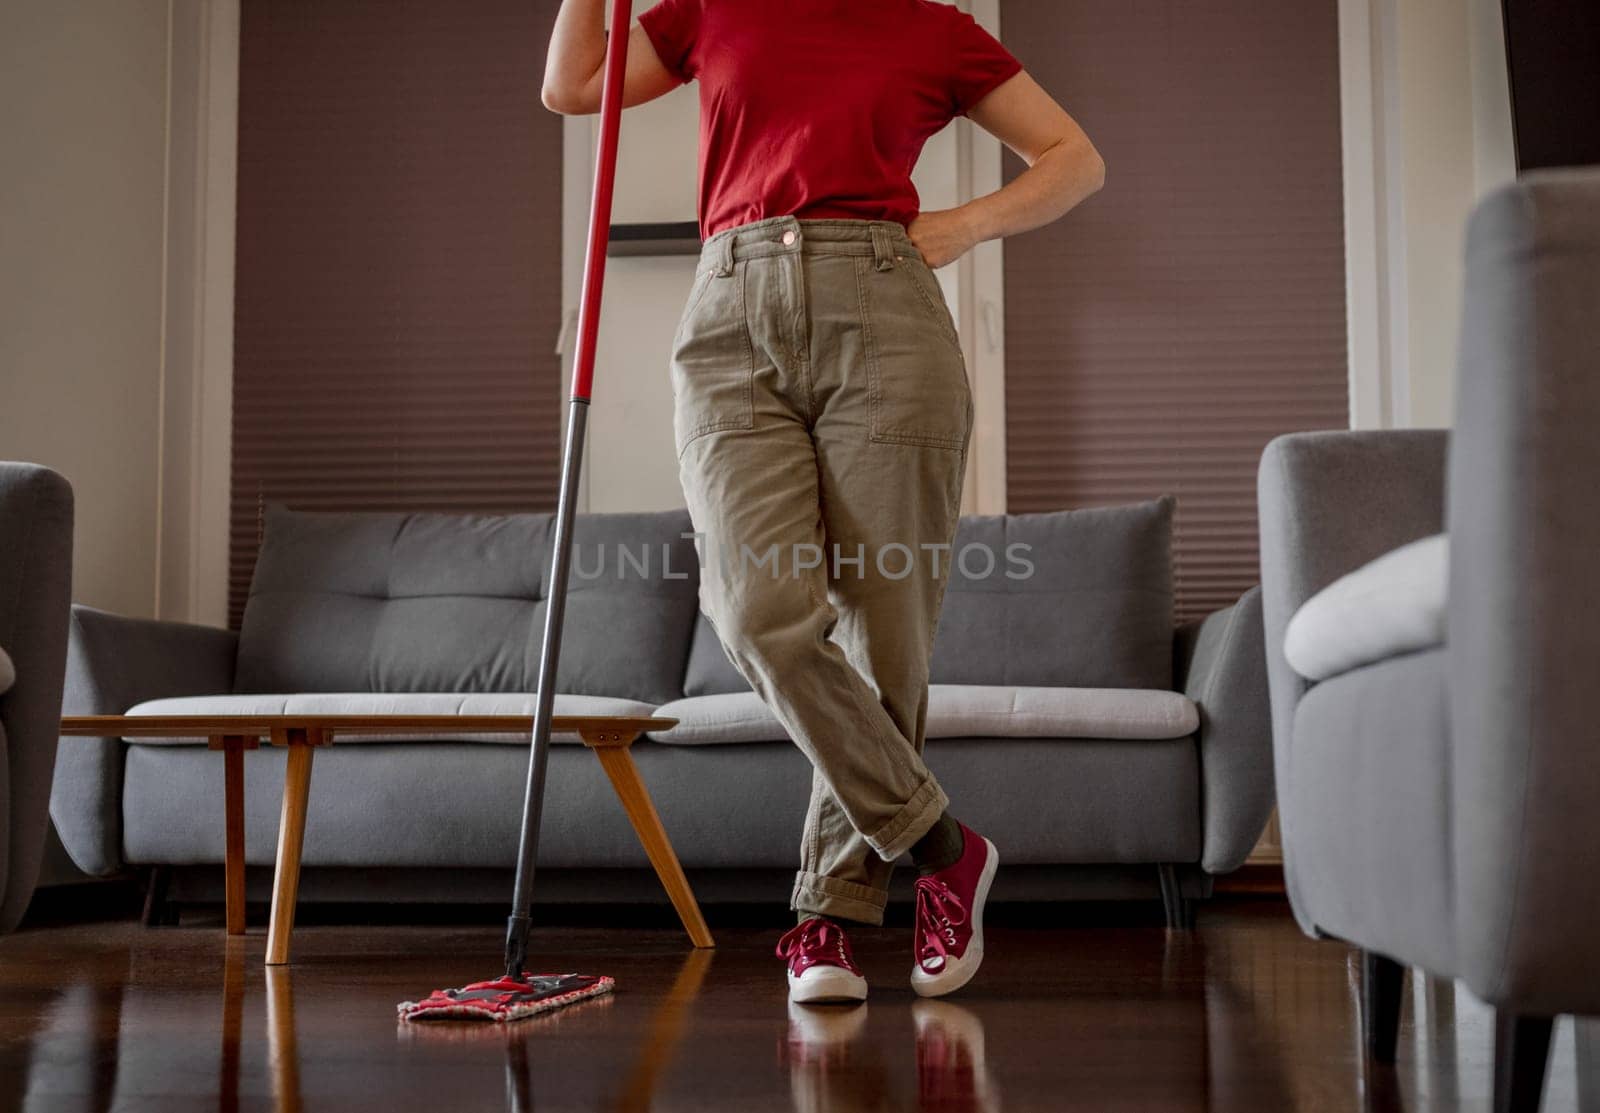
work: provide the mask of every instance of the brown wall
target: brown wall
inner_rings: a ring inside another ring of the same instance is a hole
[[[1278,432],[1348,425],[1337,12],[1335,0],[1220,0],[1203,4],[1078,0],[1069,4],[1003,0],[1001,34],[1033,75],[1079,119],[1107,159],[1105,190],[1055,226],[1007,241],[1005,257],[1007,374],[1008,509],[1019,512],[1121,502],[1172,492],[1178,496],[1176,563],[1180,615],[1194,615],[1228,603],[1256,580],[1255,469],[1262,447]],[[1023,164],[1007,155],[1008,181]]]
[[[428,509],[509,511],[552,508],[558,476],[562,122],[538,100],[554,0],[244,0],[241,27],[231,615],[237,625],[256,552],[260,507],[275,500],[306,509]]]

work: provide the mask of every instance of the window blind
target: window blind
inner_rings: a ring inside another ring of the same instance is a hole
[[[1174,564],[1180,620],[1227,605],[1258,579],[1255,475],[1261,449],[1277,433],[1348,425],[1337,16],[1335,0],[1216,0],[1211,3],[1002,0],[1002,37],[1035,78],[1081,122],[1108,162],[1107,187],[1060,223],[1007,241],[1005,249],[1008,510],[1020,512],[1109,504],[1170,492],[1178,496]],[[1022,171],[1024,163],[1007,153],[1006,181]]]
[[[518,511],[553,508],[559,475],[560,379],[562,123],[539,102],[544,56],[558,0],[245,0],[241,12],[230,617],[238,625],[258,546],[262,508],[273,501],[304,509]]]

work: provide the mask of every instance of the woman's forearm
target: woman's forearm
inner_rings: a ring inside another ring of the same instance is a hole
[[[998,191],[973,199],[959,209],[969,224],[973,242],[981,242],[1029,231],[1058,219],[1102,187],[1105,175],[1105,164],[1086,136],[1080,134],[1060,141],[1042,153],[1029,168]]]

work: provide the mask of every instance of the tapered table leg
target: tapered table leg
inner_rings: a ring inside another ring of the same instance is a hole
[[[695,947],[713,948],[714,942],[700,908],[631,755],[630,747],[635,737],[614,730],[580,731],[580,736],[600,761],[647,855]]]
[[[314,750],[321,741],[319,732],[297,729],[274,731],[273,741],[288,748],[266,956],[266,965],[282,965],[288,962],[297,895]]]
[[[225,763],[225,876],[226,930],[228,935],[243,935],[246,929],[245,904],[245,835],[243,758],[245,750],[258,748],[258,741],[253,737],[228,735],[212,737],[209,741],[210,748],[223,750]]]

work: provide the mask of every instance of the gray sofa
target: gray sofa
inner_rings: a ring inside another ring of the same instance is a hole
[[[998,898],[1166,896],[1173,920],[1252,850],[1273,802],[1258,592],[1190,627],[1173,629],[1170,559],[1171,501],[1165,499],[1123,508],[963,520],[955,552],[981,555],[955,565],[933,660],[929,760],[966,820],[994,837],[1007,856]],[[552,522],[546,515],[323,514],[271,509],[240,634],[74,609],[67,709],[79,713],[320,709],[514,710],[530,706]],[[698,606],[698,564],[686,513],[580,515],[556,713],[656,712],[680,719],[677,730],[638,742],[634,755],[702,900],[786,900],[808,791],[809,766],[732,667]],[[514,856],[526,749],[520,738],[457,736],[424,740],[343,742],[317,758],[304,855],[303,899],[503,901]],[[213,897],[223,842],[221,763],[201,745],[76,738],[62,745],[52,812],[66,847],[82,869],[99,875],[131,865],[173,867],[176,897]],[[552,751],[541,854],[540,899],[658,900],[646,861],[593,756],[562,738]],[[265,748],[246,757],[248,862],[271,863],[284,755]],[[1007,555],[1027,545],[1028,575]]]
[[[1534,174],[1484,200],[1468,232],[1466,296],[1455,431],[1322,433],[1284,437],[1268,446],[1259,473],[1264,601],[1280,809],[1289,894],[1304,930],[1347,940],[1365,951],[1367,1040],[1374,1059],[1393,1062],[1404,963],[1457,979],[1498,1010],[1496,1110],[1537,1109],[1552,1015],[1600,1013],[1600,880],[1592,856],[1600,841],[1600,749],[1596,745],[1593,688],[1600,665],[1600,520],[1595,513],[1600,464],[1600,171]],[[1383,600],[1399,547],[1448,530],[1448,561],[1431,583],[1419,578]],[[1337,668],[1314,668],[1305,661],[1335,662],[1341,640],[1361,650]],[[1374,635],[1388,629],[1400,640],[1388,652]],[[1433,644],[1418,644],[1415,633],[1436,630]],[[1439,612],[1426,622],[1396,612]]]
[[[0,462],[0,934],[14,928],[28,905],[38,876],[48,828],[47,811],[57,745],[58,713],[61,706],[71,586],[74,501],[71,487],[59,473],[33,464]]]

